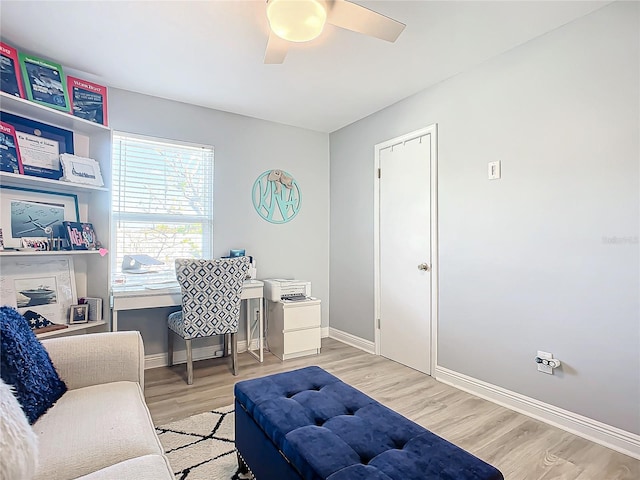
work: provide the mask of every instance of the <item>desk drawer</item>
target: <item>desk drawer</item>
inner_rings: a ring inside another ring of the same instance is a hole
[[[309,350],[320,349],[321,347],[321,330],[319,326],[315,328],[308,328],[308,329],[284,332],[284,346],[283,350],[285,355]]]
[[[283,330],[285,331],[295,330],[312,327],[321,327],[321,307],[319,302],[311,304],[310,302],[303,302],[305,303],[293,304],[283,304]]]

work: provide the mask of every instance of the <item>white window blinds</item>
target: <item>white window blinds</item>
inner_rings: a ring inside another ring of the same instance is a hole
[[[212,254],[213,213],[213,147],[187,144],[171,141],[114,132],[113,145],[112,223],[114,227],[112,243],[116,250],[112,256],[112,272],[119,273],[124,255],[146,254],[165,263],[161,269],[173,270],[175,258],[184,257],[209,258]]]

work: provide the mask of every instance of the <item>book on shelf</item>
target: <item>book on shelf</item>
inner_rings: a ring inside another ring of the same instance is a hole
[[[0,42],[0,90],[11,95],[21,98],[25,98],[25,94],[22,79],[18,53],[16,49],[7,44]]]
[[[87,222],[82,222],[62,221],[62,228],[64,232],[64,238],[67,244],[66,246],[71,250],[95,250],[100,246],[94,228],[92,224]]]
[[[65,235],[65,239],[68,241],[70,250],[89,250],[82,234],[83,228],[81,222],[62,221],[62,226]]]
[[[67,84],[71,105],[71,112],[74,116],[103,125],[108,125],[107,92],[107,87],[100,85],[78,78],[71,76],[67,76]]]
[[[68,92],[66,83],[63,77],[63,71],[61,65],[35,56],[29,55],[19,52],[20,65],[24,81],[27,98],[31,101],[59,110],[66,112],[70,112],[70,106]]]
[[[18,174],[24,174],[23,164],[21,158],[15,130],[13,126],[7,123],[0,121],[0,171],[8,172]]]

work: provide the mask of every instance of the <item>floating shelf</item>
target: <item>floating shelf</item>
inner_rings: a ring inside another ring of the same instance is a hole
[[[62,334],[66,334],[70,332],[85,330],[94,327],[106,324],[106,321],[89,321],[88,323],[80,324],[69,325],[68,328],[42,333],[36,335],[39,339]]]
[[[39,122],[53,125],[87,135],[91,135],[97,132],[111,131],[110,127],[76,117],[68,113],[60,111],[8,94],[4,92],[0,92],[0,109],[8,113],[12,113]]]
[[[51,256],[74,255],[92,255],[99,254],[99,250],[78,250],[68,251],[63,250],[59,251],[0,251],[0,256],[4,257],[15,256]]]
[[[0,172],[0,185],[51,191],[74,193],[82,192],[105,191],[109,191],[109,188],[68,182],[63,181],[18,174],[7,172]]]

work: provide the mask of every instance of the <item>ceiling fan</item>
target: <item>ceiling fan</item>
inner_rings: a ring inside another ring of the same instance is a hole
[[[264,64],[280,64],[284,62],[290,42],[305,42],[315,39],[321,34],[326,23],[391,42],[394,42],[405,28],[405,24],[346,0],[267,0],[267,15],[271,29],[268,41],[264,60]]]

